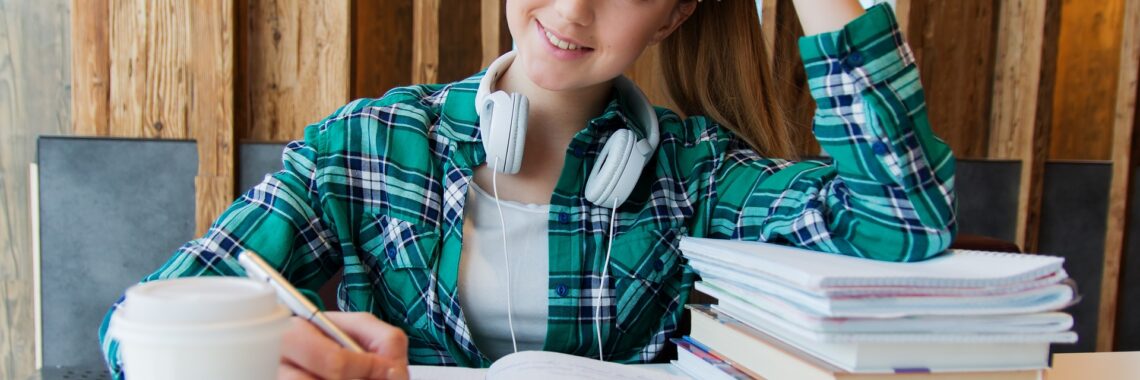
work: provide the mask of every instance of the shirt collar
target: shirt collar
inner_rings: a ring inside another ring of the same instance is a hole
[[[475,110],[474,102],[480,81],[486,72],[482,71],[477,74],[448,86],[442,111],[440,133],[454,141],[471,143],[482,141],[479,132],[479,117]],[[648,134],[647,130],[648,126],[642,125],[635,120],[626,99],[617,91],[612,91],[610,99],[602,114],[590,120],[585,127],[587,131],[594,130],[595,133],[623,127],[630,128],[638,138],[646,138]]]

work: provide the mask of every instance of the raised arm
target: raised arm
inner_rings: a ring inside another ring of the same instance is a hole
[[[792,0],[796,10],[805,35],[812,35],[840,29],[856,18],[864,13],[863,8],[858,0]]]
[[[831,158],[827,161],[790,162],[776,158],[762,157],[707,119],[689,118],[688,125],[701,139],[677,152],[690,162],[699,162],[688,184],[697,207],[689,233],[706,237],[780,242],[816,250],[890,261],[918,261],[937,255],[951,243],[956,231],[954,179],[955,160],[948,146],[934,135],[929,124],[917,68],[889,7],[879,5],[856,17],[861,10],[842,11],[855,0],[840,5],[838,0],[801,0],[796,3],[807,31],[819,31],[798,41],[810,88],[817,107],[813,122],[813,134]]]

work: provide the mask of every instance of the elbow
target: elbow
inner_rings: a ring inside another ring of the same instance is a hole
[[[936,257],[945,252],[950,246],[958,232],[953,199],[949,198],[949,203],[938,213],[919,213],[921,217],[900,223],[892,230],[877,237],[880,242],[875,246],[891,248],[880,251],[886,253],[873,259],[897,262],[918,262]]]

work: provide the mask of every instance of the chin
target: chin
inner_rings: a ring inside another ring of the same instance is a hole
[[[560,91],[576,89],[581,87],[580,80],[581,73],[568,73],[550,66],[546,63],[532,62],[527,62],[525,69],[526,75],[530,81],[539,87],[549,91]]]
[[[606,82],[612,79],[603,75],[591,75],[580,70],[567,70],[556,65],[546,62],[533,62],[527,61],[525,65],[525,73],[527,77],[532,83],[541,88],[548,91],[567,91],[584,89],[593,86]]]

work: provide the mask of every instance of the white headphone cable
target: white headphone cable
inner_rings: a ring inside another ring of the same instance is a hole
[[[609,241],[607,245],[607,250],[605,260],[598,290],[595,296],[595,325],[597,336],[599,355],[599,360],[604,361],[602,338],[600,330],[601,322],[601,298],[605,288],[607,273],[611,255],[614,236],[614,227],[616,219],[617,209],[617,199],[615,199],[613,207],[611,210],[611,218],[609,228]]]
[[[518,351],[517,342],[513,326],[511,292],[511,274],[508,255],[505,220],[497,190],[497,174],[498,170],[492,169],[492,188],[501,225],[501,235],[502,239],[504,260],[506,268],[507,292],[507,314],[513,349],[516,354]],[[495,168],[498,168],[498,161],[499,157],[495,157]]]

